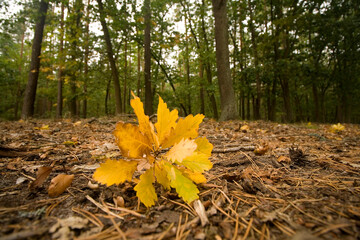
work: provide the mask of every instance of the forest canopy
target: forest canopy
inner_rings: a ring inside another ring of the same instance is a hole
[[[37,75],[33,108],[30,116],[41,118],[95,117],[131,113],[130,100],[132,91],[144,101],[146,114],[151,114],[160,94],[170,108],[179,109],[179,115],[203,113],[206,117],[219,119],[225,108],[221,92],[224,86],[221,77],[225,75],[219,67],[219,52],[228,51],[229,73],[236,106],[236,117],[240,119],[281,121],[348,122],[360,123],[360,14],[358,1],[332,0],[321,1],[289,0],[230,0],[226,1],[208,0],[190,1],[178,0],[110,1],[92,0],[47,0],[19,1],[0,1],[0,120],[18,120],[24,113],[25,103],[29,103],[26,92],[31,78]],[[225,21],[227,48],[219,48],[216,25],[221,20]],[[35,41],[37,37],[41,39],[39,57],[35,53]],[[225,15],[216,15],[220,5],[224,3]],[[39,60],[38,71],[33,69],[33,62]],[[42,18],[44,22],[43,33],[39,33]]]

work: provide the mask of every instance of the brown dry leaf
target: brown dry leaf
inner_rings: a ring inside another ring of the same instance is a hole
[[[38,171],[37,172],[37,176],[35,180],[35,181],[32,182],[30,186],[30,189],[34,189],[41,186],[46,179],[47,179],[50,174],[52,170],[52,167],[42,166],[44,167],[39,167]]]
[[[56,197],[62,194],[71,184],[74,178],[74,175],[59,174],[59,175],[52,179],[48,190],[48,193],[50,197]]]
[[[289,157],[285,156],[281,155],[283,156],[278,157],[277,162],[281,163],[282,162],[289,164],[291,161],[291,159]]]

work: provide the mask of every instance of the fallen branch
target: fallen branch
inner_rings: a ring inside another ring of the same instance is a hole
[[[219,149],[221,148],[216,148],[212,150],[212,153],[225,153],[229,152],[246,151],[253,151],[255,150],[255,146],[238,146],[236,147],[225,148]]]

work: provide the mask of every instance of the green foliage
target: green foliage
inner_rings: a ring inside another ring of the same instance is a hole
[[[252,119],[257,95],[256,78],[260,76],[260,114],[262,119],[279,121],[346,122],[360,122],[359,98],[360,88],[359,14],[359,7],[356,1],[314,1],[303,4],[288,0],[271,2],[260,0],[228,0],[229,43],[231,70],[241,118]],[[216,76],[214,22],[211,1],[173,1],[155,0],[151,2],[152,14],[151,48],[152,61],[151,70],[153,105],[157,104],[156,95],[161,94],[171,107],[179,110],[180,114],[202,112],[208,117],[214,117],[214,102],[219,111],[219,88]],[[52,2],[54,11],[48,11],[42,51],[42,63],[35,107],[36,117],[55,117],[57,85],[59,66],[64,66],[64,117],[69,116],[69,100],[76,99],[79,112],[87,99],[87,117],[115,114],[114,93],[111,75],[101,31],[98,27],[99,17],[97,6],[92,1],[88,9],[86,1],[65,2],[65,25],[64,60],[60,62],[59,50],[60,28],[60,6],[62,1]],[[0,99],[0,118],[17,119],[21,110],[22,99],[27,80],[32,39],[39,0],[19,4],[21,11],[10,17],[6,11],[8,4],[4,2],[0,12]],[[143,45],[144,23],[142,6],[134,0],[120,2],[103,0],[111,39],[113,45],[125,110],[130,113],[130,90],[136,91],[140,98],[144,98]],[[89,48],[89,65],[87,78],[84,73],[85,47],[87,41]],[[253,39],[257,46],[258,63],[256,67]],[[88,38],[86,34],[87,21],[91,24]],[[21,57],[21,42],[25,48]],[[252,40],[251,27],[255,28]],[[85,16],[89,8],[89,18]],[[189,81],[186,75],[189,68]]]

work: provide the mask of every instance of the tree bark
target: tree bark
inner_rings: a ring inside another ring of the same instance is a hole
[[[216,51],[217,73],[220,91],[221,109],[220,121],[223,121],[232,119],[236,119],[237,115],[236,110],[236,104],[234,91],[231,76],[229,59],[228,36],[228,31],[227,8],[227,0],[212,0],[214,17],[215,17],[215,29]]]
[[[210,51],[209,42],[207,38],[207,35],[205,25],[205,0],[202,0],[201,13],[200,11],[201,19],[201,27],[204,40],[205,49],[208,54],[204,57],[204,62],[207,80],[207,81],[210,86],[214,83],[212,83],[212,78],[211,63],[208,55],[209,55]],[[207,93],[210,100],[212,109],[214,116],[215,119],[219,119],[216,101],[213,91],[208,90]]]
[[[62,117],[63,105],[63,77],[64,73],[63,69],[64,63],[64,52],[63,48],[64,38],[64,30],[65,32],[64,25],[64,3],[61,3],[61,13],[60,26],[59,47],[59,65],[57,77],[58,79],[57,99],[56,116],[58,119]]]
[[[89,51],[89,26],[90,18],[89,20],[90,6],[90,0],[88,0],[87,3],[86,16],[85,35],[85,45],[84,68],[84,80],[83,91],[84,97],[83,102],[82,117],[85,118],[87,117],[87,93],[88,75],[88,71]]]
[[[150,47],[151,43],[150,33],[151,29],[151,11],[150,0],[144,0],[144,19],[145,23],[144,40],[144,57],[145,65],[144,70],[145,84],[145,114],[150,115],[148,116],[152,115],[153,111],[152,102],[153,101],[151,85],[151,51]]]
[[[49,3],[45,0],[40,1],[40,7],[38,13],[40,14],[35,27],[35,31],[32,48],[32,52],[30,65],[30,69],[28,77],[28,82],[25,91],[24,101],[23,104],[21,118],[26,119],[33,116],[34,112],[34,106],[36,95],[37,85],[39,73],[40,66],[41,44],[42,46],[43,33],[44,29],[47,10]]]
[[[256,96],[253,109],[254,109],[254,119],[257,120],[261,118],[260,116],[261,96],[261,82],[260,75],[258,67],[258,61],[259,63],[258,56],[258,51],[256,35],[254,26],[253,21],[254,21],[253,16],[252,8],[250,0],[248,2],[248,4],[250,16],[249,26],[251,34],[251,39],[253,52],[254,58],[255,75],[256,79]]]
[[[104,35],[104,39],[106,43],[108,57],[111,68],[112,75],[114,86],[115,94],[116,114],[119,114],[123,112],[122,105],[121,95],[121,91],[119,81],[119,76],[117,68],[115,62],[114,57],[111,40],[110,41],[110,36],[105,19],[105,15],[102,2],[101,0],[97,0],[99,8],[100,16],[100,21],[103,29]]]

